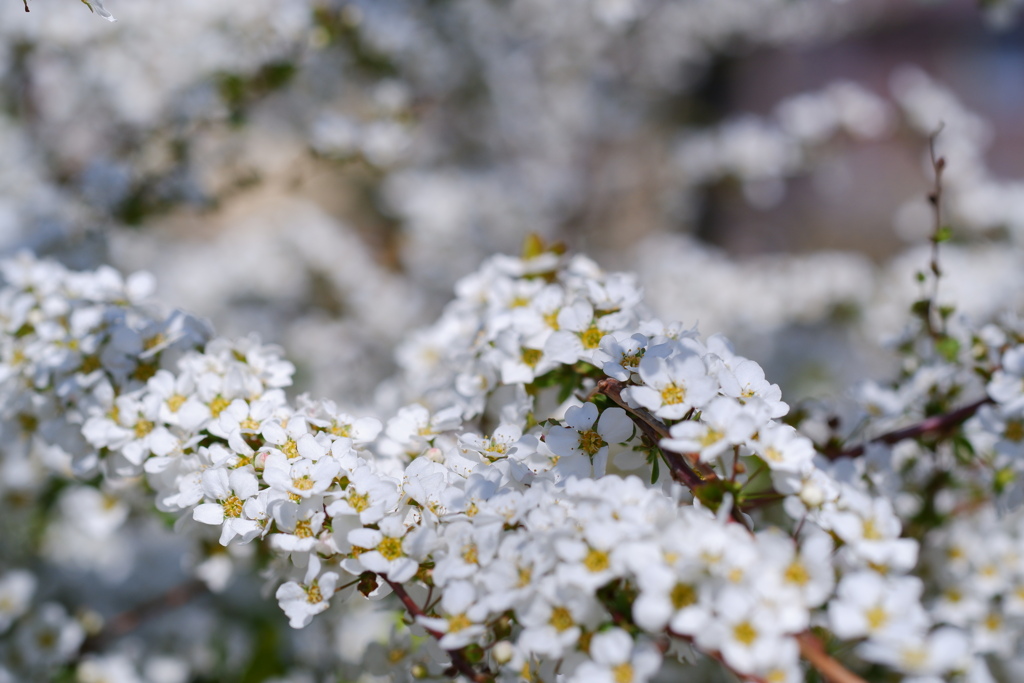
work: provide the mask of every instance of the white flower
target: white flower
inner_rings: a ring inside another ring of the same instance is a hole
[[[489,616],[486,608],[477,601],[477,594],[471,581],[456,581],[447,585],[441,599],[441,610],[446,616],[438,618],[418,617],[416,621],[425,627],[444,634],[437,643],[440,647],[447,650],[458,649],[475,642],[488,631],[484,624]]]
[[[663,439],[659,444],[664,448],[681,453],[698,453],[702,462],[712,462],[733,446],[742,444],[755,433],[762,421],[753,407],[759,404],[740,405],[736,400],[720,396],[713,398],[701,412],[700,419],[683,421],[673,425],[670,429],[671,438]]]
[[[660,669],[662,658],[656,647],[652,643],[645,641],[635,642],[624,630],[617,628],[612,628],[594,635],[591,641],[589,650],[591,659],[581,664],[567,681],[575,683],[618,683],[625,681],[632,683],[643,683],[653,677]]]
[[[193,510],[193,518],[201,523],[213,525],[222,525],[220,544],[226,545],[238,536],[241,543],[247,543],[260,534],[262,529],[259,523],[245,516],[244,509],[247,500],[256,495],[258,491],[258,480],[250,470],[242,468],[231,470],[219,467],[206,470],[202,475],[202,487],[205,497],[216,502],[200,504]]]
[[[323,457],[316,461],[304,458],[290,460],[283,452],[273,451],[266,459],[263,474],[264,481],[274,489],[291,494],[296,497],[306,498],[323,493],[330,487],[341,468],[339,463],[332,457]]]
[[[35,577],[31,572],[24,570],[11,570],[0,576],[0,634],[7,630],[13,622],[27,611],[36,588],[37,582]]]
[[[883,577],[875,572],[865,571],[842,577],[837,590],[837,597],[828,603],[829,622],[832,630],[839,638],[847,639],[868,636],[874,638],[897,639],[920,633],[927,628],[929,620],[920,603],[923,585],[918,577]]]
[[[804,471],[812,462],[816,452],[812,442],[792,427],[783,423],[772,422],[758,429],[757,439],[751,443],[756,453],[773,470],[792,472],[796,473]]]
[[[589,402],[579,406],[570,407],[566,412],[564,420],[568,427],[555,426],[550,428],[545,438],[545,443],[554,455],[561,457],[569,457],[582,454],[591,459],[594,464],[595,476],[601,476],[604,472],[607,461],[609,445],[623,443],[633,435],[634,425],[623,409],[616,407],[607,408],[598,416],[598,407],[593,403]]]
[[[968,669],[970,654],[969,643],[963,632],[950,627],[944,627],[925,635],[918,632],[907,632],[885,639],[873,639],[860,645],[857,649],[858,654],[867,660],[882,663],[892,667],[898,671],[915,676],[940,676],[954,670]]]
[[[280,586],[274,594],[281,608],[289,618],[289,623],[292,628],[302,628],[309,624],[313,617],[328,608],[330,599],[335,591],[339,576],[334,572],[326,572],[319,575],[320,563],[315,557],[310,562],[305,578],[302,582],[288,581]]]
[[[717,383],[709,376],[703,360],[693,352],[680,347],[676,353],[666,358],[648,353],[640,363],[639,373],[644,385],[623,389],[623,394],[632,404],[646,408],[662,419],[681,419],[691,410],[703,408],[717,392]]]
[[[354,550],[358,549],[357,559],[365,570],[379,573],[396,583],[404,583],[415,575],[419,567],[419,562],[410,557],[405,547],[405,538],[408,530],[401,518],[395,514],[381,520],[378,524],[378,529],[361,528],[349,531],[348,540]]]

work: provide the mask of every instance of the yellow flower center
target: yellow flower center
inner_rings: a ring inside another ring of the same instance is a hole
[[[522,348],[521,353],[521,359],[523,363],[532,368],[536,366],[543,354],[542,349]]]
[[[216,418],[231,404],[228,400],[222,396],[218,395],[210,402],[209,407],[212,418]]]
[[[668,385],[662,389],[661,394],[662,402],[666,405],[676,405],[684,402],[686,394],[685,389],[673,383]]]
[[[279,449],[285,454],[288,459],[294,459],[299,457],[299,452],[295,441],[288,439]]]
[[[478,550],[476,546],[471,544],[464,547],[462,553],[463,560],[468,564],[478,564]]]
[[[294,531],[294,535],[299,538],[312,538],[314,534],[309,520],[302,520],[297,522]]]
[[[881,540],[883,536],[877,527],[873,518],[868,518],[863,521],[863,538],[866,540]]]
[[[575,623],[569,610],[564,607],[559,606],[552,609],[552,613],[550,619],[550,623],[557,631],[562,632],[572,627]]]
[[[810,575],[804,566],[798,561],[793,561],[786,569],[784,573],[784,577],[787,582],[801,586],[806,585],[810,580]]]
[[[695,589],[692,585],[683,583],[677,583],[673,588],[670,594],[670,599],[673,606],[677,611],[694,604],[697,602],[697,594]]]
[[[754,626],[749,621],[745,620],[733,626],[733,635],[735,640],[743,645],[750,646],[758,639],[758,633]]]
[[[465,629],[472,625],[472,621],[464,614],[457,614],[459,615],[454,615],[448,618],[448,633],[456,633]]]
[[[368,494],[362,494],[358,493],[354,490],[351,490],[348,495],[347,499],[350,506],[357,512],[361,512],[367,509],[370,506]]]
[[[633,354],[623,355],[620,364],[625,368],[637,368],[644,355],[645,349],[640,349],[637,353]]]
[[[243,501],[233,494],[222,502],[222,506],[225,517],[232,518],[237,518],[241,516],[243,509]]]
[[[584,565],[590,572],[595,573],[607,570],[610,565],[610,560],[607,552],[595,549],[590,549],[584,561]]]
[[[631,683],[634,679],[634,670],[630,663],[624,662],[613,667],[612,670],[613,679],[615,683]]]
[[[525,587],[529,585],[532,579],[532,570],[527,567],[518,567],[518,580],[517,587]]]
[[[312,489],[314,485],[314,481],[307,475],[305,475],[293,479],[292,484],[295,489],[302,491],[307,491]]]
[[[593,430],[588,430],[580,433],[580,449],[590,456],[594,456],[606,444],[598,433]]]
[[[865,617],[871,630],[877,630],[883,627],[887,622],[889,618],[885,608],[879,605],[876,605],[865,612]]]
[[[1003,620],[997,613],[989,613],[986,617],[984,621],[985,628],[991,631],[996,631],[1002,626]]]
[[[143,345],[145,350],[150,350],[166,342],[167,340],[166,336],[162,333],[155,334],[155,336],[145,339]]]
[[[185,396],[176,393],[167,399],[166,403],[169,409],[172,413],[176,413],[187,400]]]
[[[134,433],[136,438],[139,439],[143,438],[151,432],[154,428],[154,423],[144,419],[139,419],[134,426]]]
[[[323,601],[323,597],[319,588],[318,584],[315,580],[306,590],[307,594],[307,601],[311,604],[315,604]]]
[[[377,549],[385,559],[392,561],[402,557],[402,540],[399,538],[385,537],[378,546]]]
[[[705,448],[712,446],[723,438],[724,438],[724,434],[709,427],[706,432],[700,440],[701,446]]]
[[[579,334],[581,340],[585,349],[594,349],[599,347],[600,342],[604,335],[604,333],[595,326],[592,325],[586,330]]]

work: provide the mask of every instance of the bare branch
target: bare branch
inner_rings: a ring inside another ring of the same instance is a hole
[[[944,434],[957,427],[975,414],[980,407],[993,402],[991,398],[985,397],[947,414],[927,418],[919,423],[883,434],[864,443],[847,449],[828,451],[822,453],[826,458],[834,460],[843,457],[855,457],[863,455],[869,445],[879,443],[892,445],[907,439],[913,439],[928,434]]]

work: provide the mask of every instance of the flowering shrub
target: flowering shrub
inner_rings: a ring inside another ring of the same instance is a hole
[[[756,362],[738,355],[725,338],[651,316],[633,276],[603,272],[594,262],[533,240],[520,258],[496,256],[458,284],[456,298],[436,323],[413,336],[398,352],[403,369],[394,389],[410,402],[389,418],[349,415],[330,401],[284,395],[294,370],[277,349],[250,339],[226,341],[186,314],[164,314],[148,297],[152,282],[144,274],[123,278],[110,268],[81,273],[25,255],[2,264],[3,489],[22,500],[4,540],[11,545],[76,544],[69,522],[103,540],[127,523],[130,503],[164,517],[202,549],[189,566],[206,591],[224,592],[241,572],[259,572],[294,630],[368,600],[376,610],[401,610],[403,615],[362,658],[360,668],[396,677],[502,680],[645,681],[678,667],[716,665],[747,681],[802,681],[814,670],[829,680],[983,680],[1015,652],[1024,622],[1024,564],[1019,527],[1024,358],[1023,327],[1015,318],[972,328],[924,297],[902,343],[903,371],[893,383],[862,385],[858,435],[849,437],[822,411],[792,410]],[[45,590],[46,574],[31,561],[0,574],[3,680],[38,680],[74,666],[80,681],[131,663],[97,651],[108,627],[97,614],[76,616]],[[183,680],[202,674],[202,666],[143,651],[134,661],[172,673],[148,673],[146,681]],[[17,521],[56,513],[61,521],[34,535]],[[325,670],[330,654],[300,656],[298,669]]]
[[[782,97],[767,114],[717,110],[727,89],[761,72],[728,77],[736,62],[862,30],[886,16],[883,3],[610,0],[423,3],[395,0],[110,3],[117,25],[30,0],[0,8],[0,149],[0,250],[60,251],[73,264],[148,262],[193,312],[288,331],[289,354],[253,335],[233,340],[196,316],[167,308],[153,297],[156,277],[101,267],[77,271],[27,252],[0,261],[0,503],[0,682],[134,683],[457,680],[484,681],[990,682],[1024,679],[1024,559],[1020,473],[1024,439],[1024,322],[1004,312],[1020,309],[1021,181],[999,177],[984,159],[990,128],[940,84],[912,66],[893,70],[889,97],[844,79]],[[762,213],[782,202],[790,179],[842,190],[836,150],[899,135],[930,139],[934,192],[905,202],[895,217],[899,232],[920,238],[931,224],[930,266],[914,251],[878,267],[857,254],[825,252],[736,261],[666,228],[708,232],[734,202]],[[899,326],[892,380],[852,386],[853,405],[793,402],[756,361],[737,354],[757,337],[801,355],[811,344],[789,343],[784,331],[847,311],[873,336]],[[631,240],[634,274],[606,273],[593,260],[531,235],[519,257],[480,258],[519,240],[529,229],[614,251]],[[213,208],[262,183],[211,240],[185,242],[160,219]],[[432,325],[419,328],[435,292],[455,283],[455,298]],[[329,198],[291,195],[320,174],[329,175]],[[1005,23],[1021,0],[984,2],[987,16]],[[355,234],[325,208],[337,204],[374,236]],[[232,316],[254,298],[273,302],[275,312]],[[381,382],[381,372],[397,339],[396,375]],[[81,0],[95,15],[114,21],[103,0]],[[657,229],[614,232],[638,217]]]

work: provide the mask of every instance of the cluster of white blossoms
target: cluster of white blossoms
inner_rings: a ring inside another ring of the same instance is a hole
[[[1012,658],[1024,625],[1017,503],[1024,355],[1013,324],[985,327],[963,339],[942,330],[908,338],[908,368],[898,386],[865,386],[862,403],[878,416],[866,446],[845,449],[815,415],[786,424],[790,408],[756,362],[737,355],[725,339],[651,317],[632,276],[604,273],[591,261],[530,241],[522,258],[496,257],[458,285],[456,297],[436,324],[418,334],[400,353],[405,373],[390,393],[415,399],[387,420],[347,414],[330,401],[284,395],[295,368],[272,346],[210,337],[201,324],[182,314],[163,315],[145,300],[152,282],[143,275],[122,278],[110,269],[82,274],[24,256],[1,266],[8,286],[0,292],[5,434],[22,448],[4,450],[5,463],[39,459],[52,469],[107,485],[145,478],[155,508],[178,519],[177,529],[231,549],[258,542],[264,546],[263,569],[291,626],[302,629],[332,605],[395,596],[416,634],[429,634],[437,644],[417,647],[399,633],[387,660],[426,675],[508,680],[648,681],[661,669],[709,657],[747,681],[802,681],[809,666],[829,677],[874,664],[915,681],[986,680],[985,656]],[[51,653],[30,648],[0,671],[15,677],[76,658],[84,628],[56,604],[28,609],[38,579],[21,569],[0,575],[0,628],[18,633],[49,627]],[[127,512],[78,484],[59,498],[98,528],[117,529]],[[212,590],[224,590],[232,580],[232,554],[212,553],[194,571]],[[887,430],[912,417],[934,422],[893,439]],[[958,416],[955,402],[973,393],[983,397]],[[963,436],[942,440],[965,421]],[[930,549],[919,563],[919,539]]]

